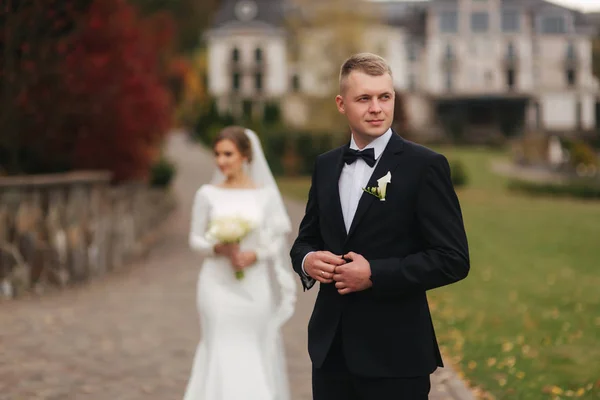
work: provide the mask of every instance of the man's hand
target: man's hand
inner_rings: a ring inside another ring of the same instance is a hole
[[[343,295],[353,292],[363,291],[371,287],[373,282],[370,280],[371,270],[369,262],[361,255],[351,252],[343,256],[345,260],[351,260],[347,264],[336,267],[333,279],[336,283],[335,286],[340,294]]]
[[[335,268],[346,263],[347,262],[343,260],[341,255],[336,255],[328,251],[318,251],[309,254],[306,258],[304,264],[304,269],[306,273],[314,279],[322,283],[332,283]]]

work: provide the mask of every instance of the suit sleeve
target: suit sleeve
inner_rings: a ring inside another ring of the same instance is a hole
[[[467,240],[460,205],[451,181],[450,168],[445,157],[439,154],[433,160],[425,172],[420,185],[417,204],[417,221],[421,236],[426,244],[422,251],[400,258],[370,260],[374,293],[386,296],[401,296],[414,291],[424,291],[440,287],[462,280],[468,275],[470,264]]]
[[[315,280],[303,272],[303,264],[305,256],[311,252],[323,249],[323,241],[320,234],[319,221],[319,209],[316,192],[317,176],[317,162],[315,165],[308,197],[308,201],[306,207],[305,214],[300,224],[298,237],[295,240],[290,252],[293,267],[296,273],[300,276],[304,290],[308,290],[315,284]]]

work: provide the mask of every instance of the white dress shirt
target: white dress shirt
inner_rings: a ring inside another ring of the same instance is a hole
[[[388,129],[383,135],[377,138],[370,143],[363,149],[359,149],[352,134],[350,145],[350,149],[357,150],[361,150],[373,148],[376,161],[375,165],[371,168],[362,158],[358,158],[353,164],[344,164],[338,183],[340,196],[340,201],[346,232],[349,232],[359,201],[363,193],[362,189],[366,187],[392,135],[392,130]],[[302,262],[302,269],[305,274],[304,265],[305,258],[312,252],[308,252]]]

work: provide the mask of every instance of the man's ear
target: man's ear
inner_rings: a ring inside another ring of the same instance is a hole
[[[345,114],[345,110],[344,103],[343,99],[341,95],[337,95],[335,99],[338,110],[341,114]]]

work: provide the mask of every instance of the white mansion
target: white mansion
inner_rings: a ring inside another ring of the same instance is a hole
[[[380,9],[383,20],[367,32],[365,51],[377,52],[392,65],[396,89],[405,96],[410,126],[414,131],[423,133],[459,129],[465,134],[476,135],[490,132],[511,135],[530,129],[566,134],[591,132],[595,129],[599,115],[600,90],[598,81],[592,74],[592,38],[596,29],[582,13],[542,0],[432,0],[428,1],[380,1],[371,3]],[[301,41],[307,48],[295,49],[297,57],[291,57],[290,31],[286,29],[286,14],[290,12],[289,0],[223,0],[212,27],[206,34],[209,62],[208,78],[209,90],[222,111],[260,115],[266,102],[277,102],[281,107],[283,116],[288,123],[301,126],[311,117],[304,103],[308,97],[323,96],[323,84],[318,75],[319,61],[327,58],[326,48],[315,32],[303,32],[307,37],[314,36],[317,40]]]

